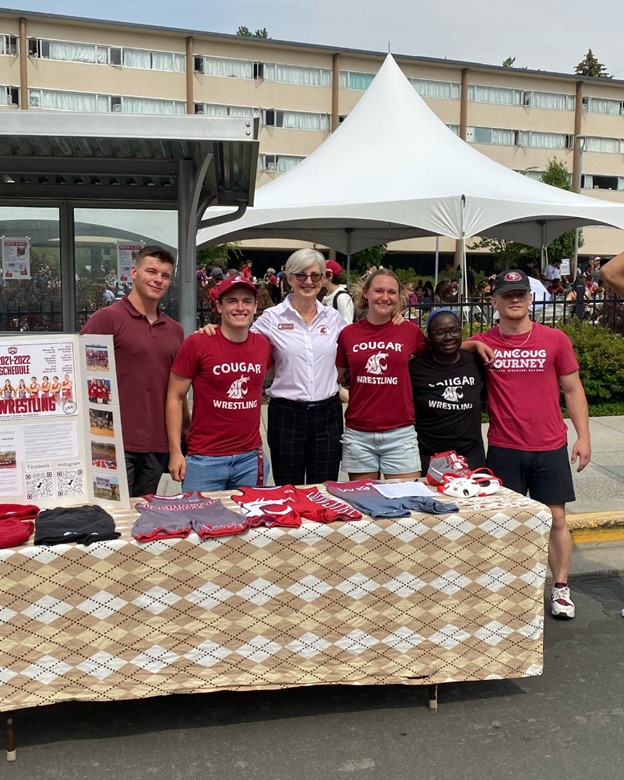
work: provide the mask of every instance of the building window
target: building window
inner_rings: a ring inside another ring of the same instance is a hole
[[[527,91],[523,93],[523,105],[528,107],[552,110],[557,110],[574,111],[575,107],[575,97],[572,95],[568,95],[561,93],[556,93],[533,91]]]
[[[29,89],[29,107],[52,110],[91,112],[103,113],[114,112],[149,114],[186,114],[186,102],[179,101],[138,97],[117,96],[43,89]]]
[[[458,100],[460,97],[460,85],[456,83],[441,81],[410,78],[409,81],[421,97],[426,98],[449,99]]]
[[[2,34],[0,37],[0,55],[4,54],[5,55],[17,56],[18,52],[17,37],[13,35],[6,35]]]
[[[455,135],[459,136],[460,132],[460,125],[450,124],[446,126],[448,127],[448,129],[452,131]]]
[[[29,56],[60,61],[87,63],[108,64],[109,60],[109,50],[107,46],[101,46],[93,44],[29,38],[28,42],[29,48]]]
[[[182,101],[141,97],[136,97],[122,96],[122,106],[121,110],[123,113],[144,114],[153,114],[182,115],[186,113],[186,103]]]
[[[293,168],[305,158],[302,156],[274,154],[262,154],[259,156],[258,167],[260,171],[282,173],[289,171]]]
[[[594,113],[613,115],[622,115],[622,101],[609,99],[597,98],[588,96],[583,98],[583,106],[586,111]]]
[[[195,103],[195,114],[202,114],[210,116],[231,117],[253,118],[258,117],[260,113],[259,108],[244,106],[234,106],[217,104],[203,103]]]
[[[582,188],[586,189],[603,190],[609,190],[616,191],[620,189],[619,184],[619,179],[622,177],[605,175],[587,175],[589,174],[583,176],[583,180],[581,184]]]
[[[185,55],[172,52],[123,48],[123,66],[125,67],[172,72],[185,72],[186,67],[185,62]]]
[[[339,71],[339,87],[342,89],[358,90],[365,91],[375,77],[375,74],[347,71]]]
[[[310,86],[331,87],[331,71],[326,69],[288,65],[272,63],[264,63],[264,68],[263,77],[266,81]]]
[[[0,105],[11,106],[15,106],[19,105],[19,88],[16,87],[0,85]]]
[[[266,126],[292,129],[321,131],[325,132],[329,131],[329,118],[327,114],[321,114],[309,112],[286,111],[271,109],[263,109],[263,121]]]
[[[516,89],[501,88],[477,85],[472,85],[468,87],[468,100],[473,102],[492,103],[502,105],[523,105],[523,91]]]
[[[621,143],[620,139],[599,137],[586,137],[585,141],[584,150],[588,152],[611,153],[619,154],[621,150]]]
[[[519,173],[531,179],[538,181],[542,181],[544,172],[542,171],[531,169],[524,170],[516,170],[515,172]]]
[[[109,112],[109,98],[92,93],[84,93],[44,89],[30,89],[29,90],[29,107],[56,110],[90,112]]]
[[[569,148],[570,142],[570,136],[565,134],[541,132],[529,131],[519,131],[517,134],[517,145],[525,147],[529,147],[551,149],[564,149]]]
[[[69,42],[35,38],[29,39],[29,56],[50,60],[96,64],[110,64],[133,68],[174,72],[185,72],[186,66],[186,59],[184,54],[173,52],[103,46],[94,44]]]
[[[204,75],[244,79],[253,79],[255,71],[257,73],[257,63],[253,61],[241,60],[206,56],[200,57],[195,56],[194,59],[195,72],[205,73]]]
[[[475,143],[483,144],[502,145],[513,146],[515,142],[515,130],[493,128],[475,127],[471,140]]]

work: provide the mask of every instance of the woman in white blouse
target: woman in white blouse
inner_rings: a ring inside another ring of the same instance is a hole
[[[309,484],[338,479],[341,456],[340,440],[343,432],[342,404],[339,400],[336,361],[337,338],[347,323],[335,309],[323,306],[317,299],[326,270],[324,255],[312,249],[301,249],[292,254],[286,263],[285,272],[292,291],[282,303],[264,312],[252,326],[253,330],[266,336],[271,343],[275,367],[274,380],[267,393],[270,397],[267,435],[275,484]]]
[[[318,298],[326,268],[324,256],[316,250],[306,248],[293,252],[283,269],[292,292],[279,304],[264,311],[252,326],[252,330],[267,337],[271,344],[274,363],[274,380],[267,393],[269,398],[267,438],[270,450],[273,476],[276,485],[291,484],[297,485],[318,483],[338,478],[341,456],[341,439],[343,432],[343,416],[337,379],[336,356],[338,335],[347,324],[337,310],[321,305]],[[207,335],[215,334],[214,326],[208,325],[201,329]]]

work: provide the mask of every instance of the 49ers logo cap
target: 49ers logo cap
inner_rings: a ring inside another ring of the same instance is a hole
[[[510,269],[500,273],[493,282],[492,287],[492,294],[500,294],[516,290],[520,290],[530,292],[531,288],[528,276],[522,271],[515,269]]]

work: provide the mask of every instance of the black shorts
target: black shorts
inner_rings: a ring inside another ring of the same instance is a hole
[[[547,505],[560,505],[575,500],[575,495],[567,446],[565,445],[559,449],[550,451],[525,451],[494,446],[488,448],[487,465],[502,481],[504,486],[523,495],[529,494],[531,498]]]

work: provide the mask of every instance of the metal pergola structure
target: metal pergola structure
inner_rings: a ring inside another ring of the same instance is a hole
[[[0,207],[58,207],[62,289],[63,331],[75,332],[75,235],[74,212],[75,208],[176,210],[178,217],[178,243],[179,319],[187,334],[195,329],[195,286],[196,232],[207,208],[214,205],[236,206],[236,217],[253,203],[258,154],[258,120],[243,118],[220,118],[187,116],[103,115],[68,112],[3,111],[0,126]]]

